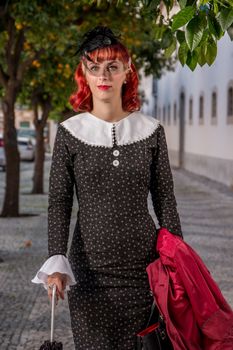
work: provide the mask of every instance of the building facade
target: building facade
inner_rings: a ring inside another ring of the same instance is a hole
[[[206,65],[203,68],[198,66],[193,73],[188,67],[182,67],[178,61],[174,72],[167,72],[158,82],[157,86],[156,99],[151,94],[152,87],[146,91],[147,99],[153,101],[154,105],[151,109],[143,107],[144,111],[151,114],[155,114],[165,128],[171,163],[176,166],[178,166],[198,174],[203,175],[232,187],[233,187],[233,44],[227,34],[218,42],[218,54],[215,63],[210,67]],[[147,85],[153,86],[153,80],[151,77],[147,79]]]

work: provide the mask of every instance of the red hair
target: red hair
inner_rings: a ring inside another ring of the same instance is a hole
[[[75,72],[75,80],[77,85],[77,89],[70,97],[69,101],[75,111],[79,111],[81,112],[88,111],[90,112],[93,108],[92,94],[88,85],[87,84],[82,68],[82,64],[80,62]],[[129,73],[127,73],[127,83],[122,85],[122,107],[124,111],[132,112],[140,109],[140,103],[138,95],[138,85],[139,81],[137,72],[135,66],[131,62],[130,67],[131,69]],[[129,54],[127,50],[121,43],[118,43],[113,45],[102,48],[88,53],[88,55],[93,61],[98,62],[102,62],[105,60],[115,60],[117,59],[123,62],[124,65],[128,65],[130,60]]]

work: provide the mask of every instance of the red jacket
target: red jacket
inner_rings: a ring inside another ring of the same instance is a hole
[[[167,230],[163,228],[159,230],[156,250],[159,252],[160,258],[156,260],[147,267],[147,271],[150,285],[152,291],[157,305],[165,320],[168,334],[173,344],[174,350],[233,350],[233,311],[224,298],[220,290],[201,259],[193,249],[179,237],[172,234]]]

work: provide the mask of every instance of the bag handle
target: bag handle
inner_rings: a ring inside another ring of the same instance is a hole
[[[153,303],[151,307],[151,310],[148,322],[147,323],[146,328],[150,326],[149,325],[151,321],[153,315],[156,305],[154,301],[153,302]]]

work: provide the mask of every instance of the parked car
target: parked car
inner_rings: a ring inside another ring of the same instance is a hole
[[[24,127],[26,128],[21,128],[17,129],[17,135],[18,147],[20,155],[20,160],[26,160],[33,161],[35,158],[35,150],[36,140],[35,135],[36,137],[35,129]]]
[[[18,137],[17,139],[19,152],[20,154],[20,159],[22,160],[26,160],[33,161],[35,158],[35,145],[33,145],[31,138],[25,137]]]
[[[0,166],[4,172],[6,169],[6,161],[5,154],[4,145],[3,136],[4,135],[0,134]]]
[[[30,139],[33,145],[37,144],[36,143],[36,133],[35,129],[28,128],[24,127],[26,128],[21,128],[17,129],[17,137],[22,138],[26,138]]]

